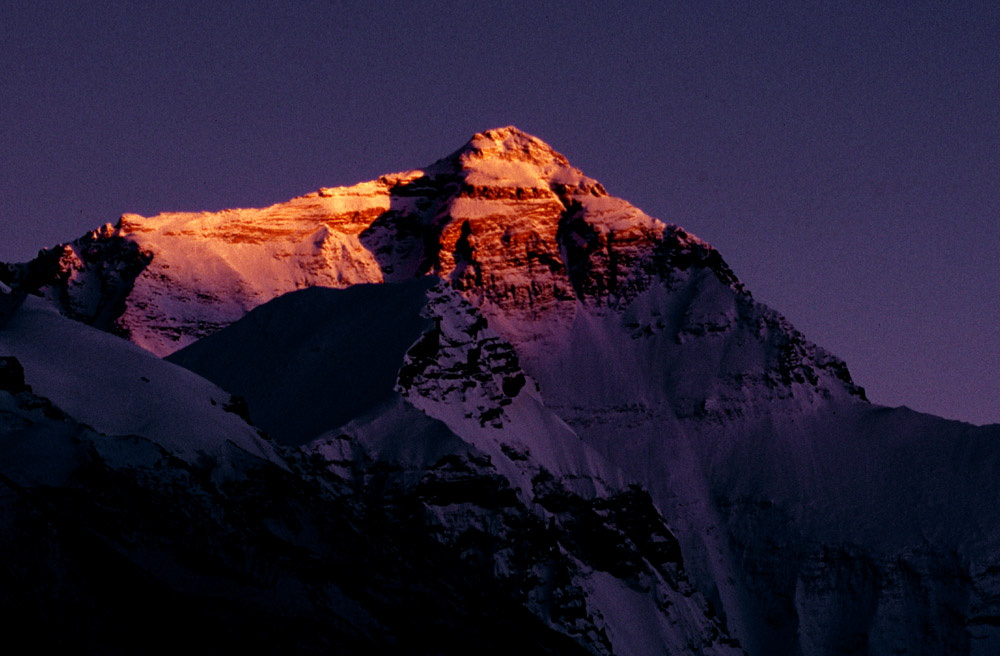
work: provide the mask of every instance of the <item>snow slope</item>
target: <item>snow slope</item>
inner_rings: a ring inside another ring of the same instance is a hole
[[[36,393],[51,400],[62,409],[99,432],[115,435],[138,435],[149,439],[176,455],[192,462],[204,457],[215,458],[224,463],[233,447],[277,464],[282,458],[238,415],[225,410],[230,403],[230,394],[186,370],[157,358],[146,351],[113,336],[60,316],[55,309],[41,299],[29,296],[0,333],[0,354],[16,357],[24,368],[26,381]]]

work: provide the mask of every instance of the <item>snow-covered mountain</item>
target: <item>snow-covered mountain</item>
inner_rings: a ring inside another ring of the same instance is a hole
[[[488,327],[481,314],[452,287],[423,278],[402,283],[356,286],[346,290],[312,289],[288,294],[254,311],[234,325],[171,356],[170,360],[223,384],[246,398],[254,421],[272,434],[299,444],[344,477],[371,485],[358,463],[375,462],[391,469],[379,486],[392,485],[410,497],[426,531],[506,585],[537,616],[595,653],[649,653],[665,649],[673,653],[691,647],[704,654],[739,654],[704,597],[692,588],[675,538],[644,488],[627,484],[619,470],[600,457],[543,404],[533,381],[524,373],[512,346]],[[388,339],[383,333],[387,325],[413,337],[408,344]],[[368,330],[352,326],[362,316]],[[643,617],[643,627],[632,626],[636,617]]]
[[[401,574],[414,562],[393,556],[414,535],[432,561],[484,586],[483,598],[503,609],[503,621],[525,632],[525,649],[625,654],[996,653],[1000,648],[1000,483],[1000,427],[977,427],[868,403],[843,362],[806,339],[778,313],[756,302],[716,250],[681,228],[653,218],[606,191],[542,141],[511,127],[480,133],[459,150],[427,167],[344,188],[329,188],[265,209],[123,218],[0,273],[0,355],[14,357],[32,391],[82,430],[141,436],[188,468],[209,468],[219,504],[228,508],[227,486],[262,467],[295,482],[279,489],[300,528],[280,538],[319,562],[359,556],[315,537],[329,528],[304,509],[310,503],[350,506],[351,520],[386,539],[379,562],[408,585],[426,585],[424,578]],[[350,629],[329,632],[342,638],[362,625],[370,645],[415,635],[411,624],[388,621],[394,611],[414,613],[409,597],[351,592],[351,614],[333,602],[316,605]],[[480,599],[452,582],[431,588],[426,619],[457,599]],[[13,385],[5,443],[21,441],[26,414]],[[196,595],[168,575],[152,573],[160,585]],[[296,570],[298,586],[335,585]],[[482,645],[508,644],[483,634]],[[433,653],[432,640],[413,651]]]

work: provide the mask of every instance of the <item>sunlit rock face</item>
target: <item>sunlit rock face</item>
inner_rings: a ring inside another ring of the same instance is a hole
[[[343,287],[358,283],[392,281],[429,273],[445,277],[481,305],[501,305],[505,317],[514,314],[528,333],[543,330],[534,323],[573,317],[577,299],[597,305],[628,299],[649,285],[650,277],[669,269],[712,260],[728,283],[738,284],[712,249],[681,230],[651,218],[621,199],[614,198],[542,141],[511,127],[479,133],[463,148],[423,169],[388,175],[349,187],[327,188],[268,208],[226,210],[215,213],[168,213],[147,218],[125,214],[115,226],[106,226],[72,243],[44,252],[34,264],[30,285],[62,288],[59,301],[79,318],[95,322],[98,306],[138,343],[162,356],[234,320],[260,303],[288,291],[315,285]],[[95,292],[93,279],[134,250],[129,267],[112,266],[124,280],[136,282],[123,309]]]
[[[558,385],[539,360],[576,359],[577,352],[596,352],[594,362],[652,355],[612,353],[594,342],[588,327],[599,321],[629,333],[642,347],[676,363],[654,384],[659,401],[669,397],[684,415],[744,412],[750,387],[770,398],[786,398],[799,385],[800,395],[861,394],[840,361],[807,342],[776,313],[756,304],[716,250],[682,229],[655,219],[608,192],[545,143],[510,126],[477,134],[462,148],[429,166],[346,187],[324,189],[268,208],[226,210],[215,213],[167,213],[148,218],[128,215],[71,243],[47,250],[29,264],[11,266],[6,278],[30,290],[41,290],[69,316],[118,333],[158,355],[166,355],[237,320],[253,308],[284,293],[311,286],[343,287],[439,275],[477,306],[500,334],[517,346],[528,370],[544,384]],[[687,375],[690,361],[702,361],[708,352],[722,376],[709,382]],[[743,355],[756,348],[751,367]]]

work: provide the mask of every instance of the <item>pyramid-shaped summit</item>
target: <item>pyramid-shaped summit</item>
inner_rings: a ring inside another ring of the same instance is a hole
[[[510,126],[477,133],[459,150],[425,168],[387,175],[348,187],[328,188],[266,208],[226,210],[214,213],[167,213],[147,218],[133,215],[49,251],[13,272],[24,284],[45,289],[66,315],[122,334],[157,355],[167,355],[241,318],[252,309],[286,292],[312,286],[341,288],[356,284],[400,281],[426,275],[440,276],[461,292],[520,351],[528,366],[542,355],[570,347],[597,348],[576,332],[592,317],[616,316],[639,302],[671,306],[629,322],[643,334],[665,340],[661,351],[695,352],[710,338],[762,344],[752,375],[764,387],[768,375],[783,385],[803,383],[815,388],[858,393],[842,363],[809,344],[776,313],[754,303],[717,251],[682,229],[649,216],[622,199],[613,197],[540,139]],[[656,384],[697,407],[707,397],[745,396],[744,384],[727,383],[723,392],[714,379],[682,384],[679,373]],[[750,366],[735,355],[724,355],[718,366],[740,372]]]
[[[34,287],[60,288],[52,296],[71,317],[128,335],[133,342],[163,356],[238,319],[249,310],[285,292],[315,285],[334,287],[399,280],[430,273],[443,276],[496,302],[507,296],[539,318],[554,301],[574,302],[588,291],[575,289],[563,259],[559,230],[569,239],[574,225],[585,233],[571,238],[573,252],[602,235],[611,235],[616,246],[657,238],[673,231],[625,202],[608,196],[601,185],[570,165],[565,158],[542,141],[511,126],[477,133],[459,150],[425,168],[386,175],[348,187],[327,188],[267,208],[225,210],[213,213],[164,213],[149,218],[130,214],[75,241],[46,251],[35,262],[15,268],[10,279],[21,278]],[[615,284],[600,282],[601,295]]]
[[[540,139],[521,130],[513,125],[489,130],[476,134],[460,149],[455,154],[468,160],[483,159],[501,159],[519,161],[539,166],[545,166],[553,163],[569,168],[569,162],[562,154],[554,150],[551,146]]]
[[[603,186],[570,164],[567,158],[540,139],[511,126],[478,132],[463,146],[448,156],[421,170],[427,177],[438,178],[451,177],[472,188],[497,187],[532,189],[547,189],[562,193],[571,188],[598,195],[606,195]]]

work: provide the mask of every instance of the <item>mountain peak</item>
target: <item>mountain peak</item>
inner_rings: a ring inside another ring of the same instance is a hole
[[[510,161],[518,161],[538,166],[542,166],[554,164],[569,167],[569,161],[545,142],[513,126],[507,126],[488,130],[475,134],[465,146],[458,151],[459,158],[467,162],[482,159],[496,159]]]
[[[464,184],[477,188],[490,188],[561,189],[570,188],[585,193],[606,194],[602,186],[571,165],[566,157],[540,139],[513,126],[506,126],[477,133],[464,145],[447,157],[424,169],[424,173],[432,173],[450,175],[458,174]]]

